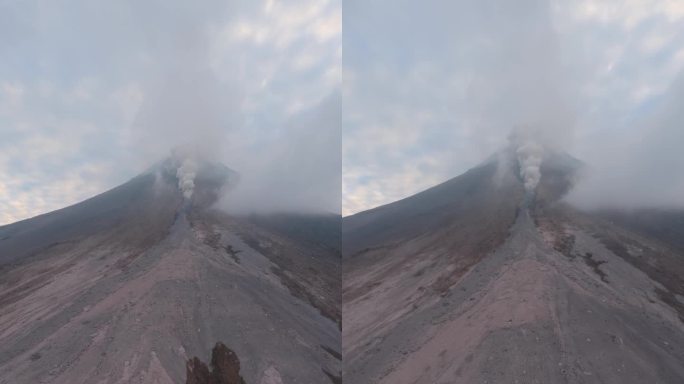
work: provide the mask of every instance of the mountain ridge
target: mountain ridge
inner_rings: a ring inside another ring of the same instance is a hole
[[[680,382],[684,376],[684,323],[681,316],[682,304],[677,300],[684,283],[676,271],[684,272],[683,257],[659,245],[658,241],[624,230],[594,215],[582,213],[560,201],[581,174],[582,162],[564,154],[546,152],[535,158],[538,149],[533,146],[525,173],[519,155],[513,150],[504,160],[490,161],[440,185],[387,206],[343,218],[345,262],[343,268],[343,311],[346,319],[343,334],[344,377],[356,383],[500,382],[504,381],[582,383],[595,380],[607,383]],[[437,196],[437,204],[422,199]]]
[[[240,362],[240,374],[249,384],[268,379],[275,384],[295,381],[326,382],[339,375],[341,361],[335,357],[341,343],[339,301],[339,250],[317,245],[318,240],[333,236],[306,233],[297,236],[244,217],[226,214],[213,209],[213,202],[223,193],[229,193],[238,174],[224,166],[199,162],[188,165],[184,159],[170,158],[118,187],[75,205],[0,228],[0,383],[35,382],[67,383],[84,382],[116,383],[138,381],[168,383],[185,382],[186,364],[191,358],[209,362],[209,353],[218,342],[228,344]],[[299,216],[296,226],[307,228],[308,218]],[[288,222],[289,216],[278,220]]]

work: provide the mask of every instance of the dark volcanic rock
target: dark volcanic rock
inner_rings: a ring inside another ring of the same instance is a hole
[[[240,375],[240,362],[235,352],[228,348],[221,342],[217,342],[212,351],[211,366],[211,372],[206,364],[196,357],[189,360],[186,364],[186,369],[187,375],[186,384],[245,384],[244,380]]]
[[[206,364],[202,362],[199,358],[195,357],[188,360],[186,364],[186,384],[206,384],[213,383],[212,375],[208,368]]]

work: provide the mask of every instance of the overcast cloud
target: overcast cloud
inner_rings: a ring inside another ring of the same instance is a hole
[[[340,114],[330,110],[331,100],[339,100],[341,73],[341,3],[335,0],[261,1],[62,1],[0,2],[0,202],[0,224],[16,221],[78,202],[128,180],[168,154],[171,148],[180,144],[196,146],[206,155],[241,172],[246,183],[240,187],[252,191],[250,200],[240,200],[258,207],[265,200],[274,209],[340,211]],[[292,140],[316,135],[320,147],[313,148],[303,140]],[[278,181],[261,179],[255,175],[284,174]],[[330,161],[312,162],[322,151],[330,155]],[[304,203],[301,194],[310,197]]]
[[[473,0],[439,1],[345,1],[343,31],[343,214],[350,214],[403,198],[468,170],[505,145],[509,131],[519,125],[532,125],[542,130],[546,140],[558,145],[589,164],[587,175],[570,199],[586,207],[614,203],[625,205],[684,205],[684,167],[682,118],[684,51],[684,3],[678,1],[642,0],[611,1]]]
[[[0,201],[0,225],[73,204],[128,180],[162,157],[176,144],[189,144],[242,173],[243,183],[222,202],[230,209],[250,207],[272,210],[340,211],[349,214],[400,199],[464,172],[504,145],[509,132],[517,125],[540,126],[545,137],[590,165],[586,177],[569,198],[581,205],[684,205],[681,109],[684,87],[684,3],[676,0],[561,0],[344,1],[344,21],[339,0],[257,1],[63,1],[3,2],[0,6]],[[344,173],[340,189],[340,162]]]

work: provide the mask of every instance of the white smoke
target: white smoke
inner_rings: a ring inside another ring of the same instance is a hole
[[[177,168],[178,187],[181,191],[186,199],[190,199],[194,191],[195,184],[194,181],[198,167],[196,161],[189,157],[185,158],[181,165]]]
[[[544,148],[535,138],[535,130],[528,128],[518,128],[513,132],[509,138],[512,145],[515,150],[520,170],[520,176],[523,180],[526,192],[534,192],[541,178],[541,172],[540,168],[543,160]]]

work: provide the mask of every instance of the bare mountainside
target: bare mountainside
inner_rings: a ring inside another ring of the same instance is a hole
[[[186,383],[219,383],[220,377],[236,377],[248,384],[309,383],[337,382],[340,372],[340,252],[334,235],[307,230],[316,223],[326,223],[328,230],[339,233],[339,215],[292,215],[236,217],[208,209],[221,191],[236,180],[236,173],[220,165],[202,162],[192,171],[193,180],[184,180],[179,159],[170,158],[121,186],[77,205],[0,228],[0,383]],[[202,376],[209,363],[215,371]]]
[[[509,149],[458,177],[409,198],[343,219],[343,351],[345,380],[354,383],[683,383],[684,377],[684,255],[680,247],[667,241],[674,237],[658,228],[651,231],[629,224],[629,220],[606,219],[606,213],[584,213],[557,201],[569,189],[581,164],[567,155],[546,151],[540,167],[541,178],[533,192],[527,191],[515,150]]]

